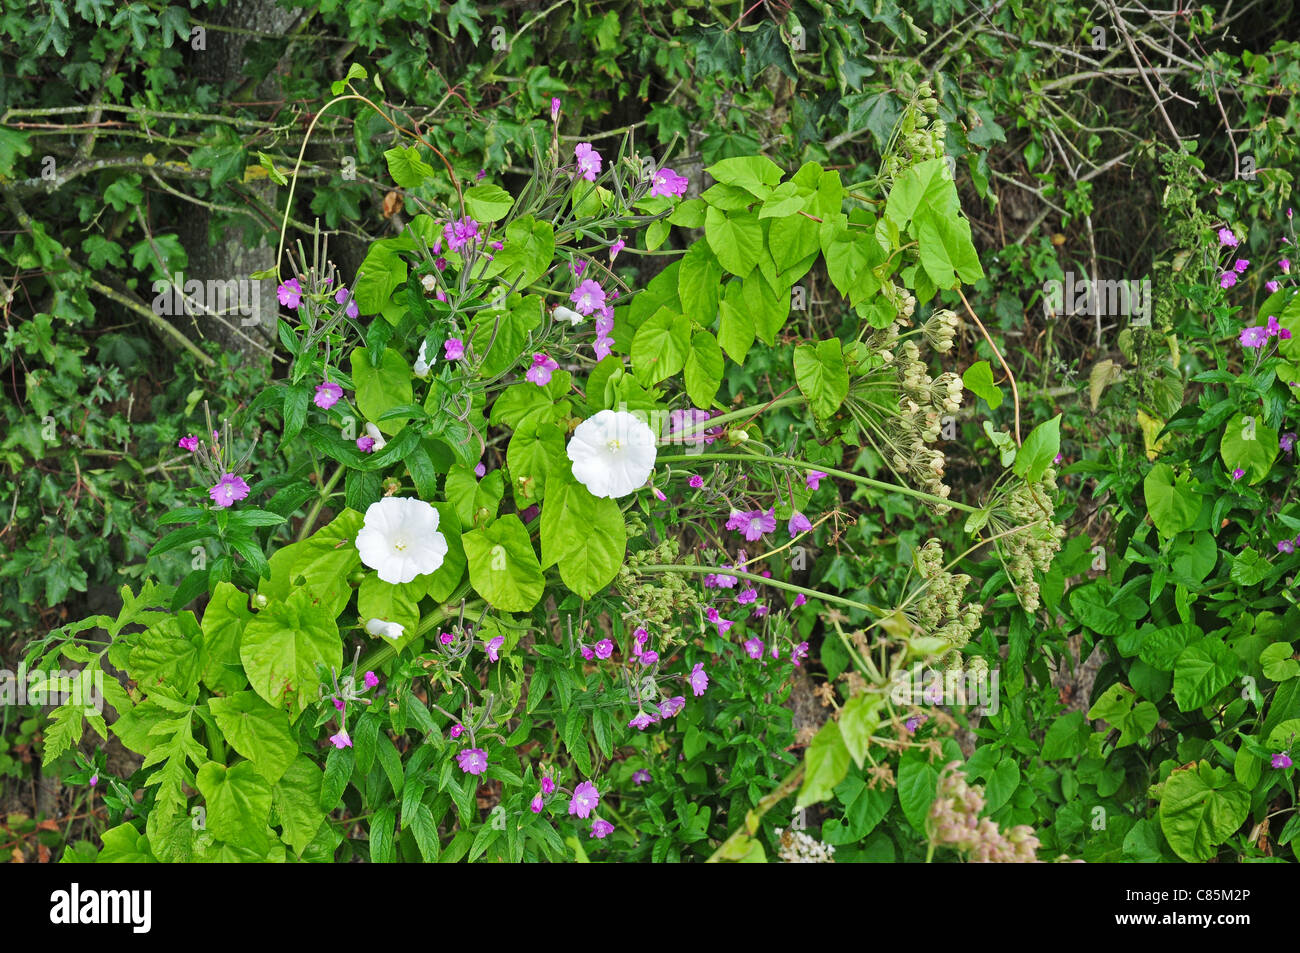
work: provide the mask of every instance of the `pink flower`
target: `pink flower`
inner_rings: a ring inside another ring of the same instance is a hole
[[[643,730],[653,724],[654,724],[656,719],[642,711],[630,720],[628,726]]]
[[[799,667],[802,661],[808,657],[809,651],[809,643],[806,641],[802,641],[793,648],[791,655],[791,660],[795,667]]]
[[[555,781],[549,776],[544,776],[541,781],[541,788],[543,793],[548,795],[554,792],[555,788]]]
[[[644,651],[639,656],[641,664],[644,666],[649,666],[655,664],[659,659],[658,653],[654,651]]]
[[[1294,432],[1287,432],[1282,434],[1279,440],[1279,446],[1285,453],[1290,454],[1294,447],[1298,435]]]
[[[756,637],[752,637],[744,643],[744,647],[747,654],[753,659],[758,659],[762,656],[764,645],[762,641]]]
[[[703,664],[697,662],[687,677],[689,683],[695,696],[698,697],[703,695],[709,684],[709,679],[703,668]]]
[[[448,265],[447,258],[440,256],[435,259],[435,269],[439,272],[444,272]],[[445,298],[439,298],[439,300],[445,300]]]
[[[789,535],[793,538],[800,533],[810,531],[812,526],[808,519],[801,513],[795,511],[788,523],[788,527]]]
[[[588,143],[579,143],[575,148],[575,155],[577,162],[579,174],[588,181],[594,182],[601,169],[602,159],[598,152]]]
[[[476,776],[482,774],[486,769],[488,764],[485,750],[477,748],[463,750],[457,754],[457,761],[463,772]]]
[[[806,604],[807,600],[803,592],[796,595],[791,607],[799,607]]]
[[[1280,270],[1285,274],[1289,274],[1290,266],[1289,259],[1281,258],[1278,263]]]
[[[674,696],[661,701],[659,706],[661,717],[666,718],[673,717],[681,711],[685,706],[686,701],[684,696]]]
[[[613,342],[612,338],[604,336],[599,336],[593,343],[593,351],[595,356],[598,361],[602,360],[607,357],[612,353],[612,346]]]
[[[1243,329],[1240,334],[1239,339],[1241,345],[1245,348],[1253,349],[1262,347],[1270,336],[1266,327],[1252,326]]]
[[[467,216],[459,220],[448,222],[443,229],[443,236],[446,240],[448,250],[455,252],[474,241],[478,235],[479,223]]]
[[[495,240],[490,243],[490,245],[494,250],[499,251],[504,248],[504,242],[497,240]]]
[[[1279,283],[1275,280],[1270,280],[1265,282],[1265,289],[1270,293],[1276,292],[1279,288]]]
[[[1218,231],[1218,237],[1221,245],[1227,247],[1237,247],[1239,243],[1237,238],[1231,230],[1225,227],[1221,227]]]
[[[338,749],[348,748],[353,747],[353,742],[346,730],[341,728],[339,732],[329,738],[330,742]]]
[[[606,306],[601,308],[595,321],[595,328],[598,336],[603,337],[607,337],[612,333],[614,326],[614,317],[612,308]]]
[[[699,489],[703,488],[704,484],[703,478],[698,475],[692,475],[688,482],[691,487],[695,489]]]
[[[373,671],[367,671],[364,676],[364,684],[369,688],[376,688],[379,684],[379,679]]]
[[[594,647],[594,653],[597,658],[603,660],[609,659],[612,655],[614,650],[614,644],[612,640],[605,638],[597,642]]]
[[[460,724],[455,724],[449,731],[449,736],[453,739],[459,738],[464,732],[464,726]]]
[[[368,453],[373,451],[375,444],[375,439],[367,435],[356,439],[356,447],[362,452]]]
[[[534,797],[530,803],[530,809],[533,813],[538,814],[542,812],[544,805],[543,796],[539,793]]]
[[[579,646],[580,653],[585,660],[590,661],[595,658],[594,651],[590,646],[583,644]]]
[[[755,602],[757,597],[757,593],[755,589],[751,588],[747,588],[738,594],[737,599],[737,603],[743,605],[749,604]]]
[[[1242,274],[1249,268],[1249,260],[1243,259],[1237,259],[1233,264],[1232,269],[1238,274]]]
[[[618,255],[626,246],[625,242],[620,236],[611,246],[609,255],[611,263],[615,260]]]
[[[611,823],[599,818],[593,820],[590,837],[598,839],[603,839],[615,830],[615,826]]]
[[[1284,769],[1292,767],[1293,762],[1288,753],[1280,752],[1273,755],[1271,761],[1272,767],[1276,769]]]
[[[806,477],[806,484],[808,488],[815,491],[819,489],[820,480],[829,476],[826,472],[814,470],[808,473]]]
[[[554,122],[558,121],[558,117],[561,109],[561,100],[557,97],[552,97],[550,105],[550,110],[552,121]]]
[[[227,508],[237,501],[245,499],[249,495],[250,488],[243,478],[228,472],[223,474],[220,480],[209,491],[209,495],[218,508]]]
[[[667,499],[666,495],[656,487],[652,485],[651,488],[652,493],[658,501],[665,502]]]
[[[689,183],[686,177],[677,175],[671,168],[666,167],[659,170],[655,175],[650,192],[650,197],[679,197],[685,194]]]
[[[585,260],[579,260],[570,264],[571,271],[575,277],[580,277],[585,270],[587,263]]]
[[[444,342],[445,359],[450,361],[463,359],[464,355],[464,344],[461,338],[450,338]]]
[[[346,286],[340,286],[334,296],[336,303],[343,304],[346,302],[345,312],[348,318],[356,319],[359,315],[359,310],[355,300],[351,295]]]
[[[476,465],[474,469],[475,476],[481,479],[484,477],[486,472],[485,465],[481,462]]]
[[[632,777],[633,783],[638,786],[651,780],[651,776],[649,772],[643,769],[635,771]]]
[[[745,514],[743,526],[743,534],[748,541],[755,541],[759,539],[766,533],[773,531],[776,525],[774,513],[774,507],[765,512],[759,509]]]
[[[178,446],[191,452],[196,452],[198,448],[198,438],[192,434],[182,438],[178,442]]]
[[[525,376],[527,380],[539,386],[544,386],[550,383],[553,370],[558,369],[559,364],[547,355],[535,352],[532,364]]]
[[[576,786],[569,805],[568,814],[577,816],[582,819],[586,819],[598,805],[600,796],[598,790],[592,782],[585,781]]]
[[[1245,475],[1245,471],[1241,468],[1237,467],[1232,472],[1232,477],[1233,481],[1241,479]]]
[[[1226,290],[1234,286],[1237,282],[1237,276],[1235,272],[1229,271],[1223,273],[1220,278],[1219,283],[1221,288]]]
[[[346,706],[344,701],[340,698],[336,697],[332,699],[333,706],[340,712],[345,711]]]
[[[490,640],[486,645],[486,651],[489,661],[496,663],[499,658],[498,653],[501,646],[504,642],[504,636],[497,636]]]
[[[576,312],[586,317],[605,306],[606,295],[599,283],[592,279],[586,279],[579,284],[571,294],[570,299],[574,304]]]
[[[321,409],[328,409],[335,405],[343,396],[343,388],[336,383],[326,381],[316,386],[313,402]]]
[[[92,775],[88,782],[90,787],[94,787],[98,785],[99,777],[97,773]]]
[[[280,304],[291,309],[297,309],[301,303],[302,290],[299,282],[296,278],[292,278],[280,284],[277,289],[277,297]]]

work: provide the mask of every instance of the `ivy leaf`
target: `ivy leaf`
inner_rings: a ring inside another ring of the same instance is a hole
[[[847,396],[849,387],[849,379],[839,339],[832,338],[817,343],[800,345],[795,350],[793,359],[796,381],[801,391],[808,399],[814,413],[820,420],[825,421],[837,411]]]
[[[204,799],[206,810],[206,828],[215,838],[232,845],[241,846],[257,852],[265,852],[269,846],[266,830],[272,803],[271,784],[256,771],[252,762],[244,761],[231,768],[209,761],[197,771],[196,784]]]
[[[1190,476],[1185,474],[1175,479],[1173,467],[1162,463],[1152,467],[1143,480],[1144,495],[1148,512],[1161,537],[1171,538],[1194,525],[1201,508],[1201,495],[1190,485]]]
[[[1174,698],[1180,710],[1184,712],[1192,711],[1206,704],[1217,694],[1234,680],[1240,669],[1240,661],[1230,648],[1217,638],[1207,637],[1188,646],[1179,655],[1174,668],[1173,690]]]
[[[290,730],[289,721],[285,713],[270,707],[252,691],[241,691],[227,697],[213,697],[208,700],[208,706],[223,735],[236,752],[251,761],[258,772],[271,784],[275,784],[298,755],[297,743]]]
[[[544,590],[543,576],[527,530],[517,515],[509,514],[497,519],[486,528],[463,533],[462,542],[468,561],[471,585],[480,596],[497,609],[508,612],[522,612],[530,610],[540,599]]]
[[[724,212],[717,208],[710,206],[706,212],[705,233],[707,241],[718,261],[726,270],[739,277],[747,276],[758,262],[764,248],[763,231],[756,213],[750,212]]]
[[[1039,425],[1028,435],[1017,453],[1012,471],[1032,484],[1038,482],[1057,456],[1060,446],[1060,424],[1062,415],[1058,414],[1054,418]]]
[[[470,215],[479,222],[493,222],[504,218],[514,204],[514,198],[504,189],[494,184],[482,184],[467,190],[464,195],[465,204]]]
[[[476,5],[468,0],[458,0],[448,11],[448,29],[451,39],[455,39],[460,28],[464,27],[473,44],[478,45],[481,35],[481,28],[477,25],[483,18]]]
[[[1003,403],[1003,394],[1001,390],[995,383],[989,362],[985,361],[978,361],[967,369],[962,375],[962,379],[964,386],[978,397],[983,398],[991,410],[995,410]]]
[[[253,689],[273,707],[286,709],[293,721],[318,697],[321,675],[337,669],[342,665],[342,647],[334,612],[314,599],[308,589],[298,588],[286,600],[271,602],[246,625],[240,651],[241,659]]]
[[[842,736],[839,722],[832,720],[823,725],[809,746],[805,758],[805,775],[796,803],[796,810],[828,799],[834,794],[834,789],[844,778],[847,773],[851,758]]]
[[[1213,767],[1206,761],[1200,761],[1194,768],[1175,770],[1162,785],[1159,810],[1160,827],[1173,850],[1184,860],[1190,862],[1206,862],[1214,856],[1216,847],[1228,839],[1246,819],[1249,810],[1250,796],[1238,783],[1230,779],[1226,771]]]
[[[684,364],[684,381],[688,395],[696,407],[706,409],[710,407],[721,383],[724,372],[724,357],[717,340],[707,331],[698,331],[691,340],[691,348]]]

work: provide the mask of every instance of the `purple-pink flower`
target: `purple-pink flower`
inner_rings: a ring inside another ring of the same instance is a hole
[[[743,643],[746,653],[753,659],[758,659],[762,657],[764,645],[763,641],[756,637],[752,637]]]
[[[343,396],[343,390],[341,386],[333,382],[326,381],[316,386],[315,393],[313,400],[316,406],[322,409],[328,409],[335,405]]]
[[[819,489],[820,480],[829,476],[826,472],[815,470],[811,470],[806,477],[806,484],[808,488],[815,491]]]
[[[244,499],[248,496],[250,488],[243,478],[228,472],[223,474],[218,483],[209,489],[209,495],[218,508],[225,508],[231,506],[234,502]]]
[[[1245,474],[1245,470],[1239,467],[1233,470],[1231,475],[1233,480],[1238,480],[1242,478]]]
[[[598,336],[593,343],[593,352],[597,361],[603,360],[612,353],[613,338],[605,336]]]
[[[579,174],[588,181],[594,182],[601,170],[602,158],[590,143],[579,143],[575,148],[575,153]]]
[[[1219,282],[1221,288],[1226,290],[1234,286],[1237,282],[1237,277],[1236,273],[1232,271],[1222,273]]]
[[[643,730],[655,723],[656,719],[644,711],[641,711],[629,721],[628,726]]]
[[[348,318],[356,319],[359,315],[359,310],[355,300],[345,286],[340,286],[334,296],[336,303],[343,304],[346,302],[345,312]]]
[[[1259,348],[1266,344],[1269,336],[1267,328],[1259,326],[1252,326],[1243,329],[1240,334],[1239,339],[1241,345],[1245,348],[1252,349]]]
[[[379,677],[372,671],[367,671],[364,676],[364,684],[369,688],[376,688],[379,684]]]
[[[651,781],[651,774],[646,770],[640,769],[635,771],[632,777],[633,784],[638,785]]]
[[[1227,247],[1237,247],[1239,242],[1233,232],[1226,227],[1221,227],[1218,231],[1218,237],[1221,245]]]
[[[649,666],[655,664],[659,659],[658,653],[654,651],[645,651],[639,654],[640,663],[644,666]]]
[[[541,780],[541,788],[543,793],[548,795],[554,792],[555,788],[555,783],[552,777],[548,776],[544,776]]]
[[[1231,268],[1238,274],[1242,274],[1249,268],[1249,260],[1243,259],[1236,259]]]
[[[611,246],[609,254],[611,263],[616,259],[618,255],[626,246],[626,242],[620,237]]]
[[[537,814],[542,812],[544,805],[543,795],[539,793],[534,797],[530,803],[530,809],[533,813]]]
[[[297,309],[301,303],[302,291],[299,281],[294,277],[278,285],[277,292],[277,297],[280,304],[291,309]]]
[[[584,781],[576,786],[569,805],[568,813],[577,816],[582,819],[586,819],[599,804],[600,795],[594,784],[589,781]]]
[[[685,706],[686,701],[684,696],[675,696],[661,700],[659,705],[660,713],[663,718],[668,718],[673,717],[681,711]]]
[[[540,353],[535,353],[530,367],[525,376],[527,380],[539,386],[544,386],[550,383],[553,371],[559,367],[558,363],[547,355]]]
[[[486,651],[489,661],[496,663],[499,659],[498,651],[504,642],[504,636],[497,636],[486,643]]]
[[[1298,435],[1294,432],[1286,432],[1281,435],[1279,439],[1279,446],[1285,453],[1290,454],[1294,448]]]
[[[550,107],[551,118],[553,122],[556,122],[560,113],[561,107],[561,100],[557,97],[552,97]]]
[[[188,435],[178,440],[178,446],[191,452],[196,452],[199,444],[197,437],[193,435]]]
[[[601,818],[596,818],[593,821],[590,833],[590,837],[598,839],[603,839],[615,830],[615,826],[611,823]]]
[[[482,774],[486,769],[488,764],[485,750],[478,748],[472,748],[463,750],[457,754],[457,761],[463,772],[476,776]]]
[[[356,439],[356,447],[362,452],[368,453],[373,451],[375,444],[375,439],[367,435]]]
[[[586,279],[581,282],[570,295],[570,299],[578,313],[584,316],[588,316],[605,306],[606,294],[598,282],[592,279]]]
[[[462,339],[458,338],[449,338],[444,343],[444,347],[445,359],[449,361],[461,360],[464,356],[464,343]]]
[[[709,684],[709,679],[703,668],[703,664],[697,662],[687,677],[689,683],[695,696],[698,697],[703,695]]]
[[[801,513],[796,510],[788,522],[788,531],[791,538],[795,537],[801,533],[812,530],[812,526],[809,520]]]
[[[353,742],[345,729],[340,728],[339,732],[329,738],[330,742],[338,749],[348,748],[353,747]]]
[[[650,193],[650,197],[679,197],[685,194],[688,184],[688,179],[675,173],[673,169],[665,167],[661,169],[655,174]]]
[[[806,641],[802,641],[793,648],[791,655],[791,660],[795,667],[799,667],[802,661],[808,657],[809,651],[809,643]]]
[[[757,591],[751,587],[743,590],[738,594],[736,600],[738,604],[745,605],[755,602],[757,598]]]
[[[1273,755],[1271,761],[1272,767],[1276,769],[1286,769],[1292,767],[1293,762],[1288,753],[1280,752]]]
[[[478,235],[479,223],[470,217],[467,216],[459,220],[451,221],[444,225],[443,236],[446,240],[448,249],[454,252],[459,250],[476,239]]]
[[[698,475],[693,475],[688,479],[688,484],[695,489],[701,489],[704,485],[704,481],[702,477]]]
[[[612,655],[614,650],[614,642],[610,639],[606,638],[598,641],[594,647],[594,653],[597,658],[603,660],[609,659]]]
[[[756,510],[744,514],[744,521],[741,530],[747,540],[752,542],[758,540],[765,534],[774,530],[776,525],[773,507],[766,511]]]

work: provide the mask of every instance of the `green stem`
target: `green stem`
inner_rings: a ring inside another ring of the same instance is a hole
[[[343,475],[345,468],[340,464],[322,489],[320,495],[300,528],[297,541],[300,542],[306,539],[310,534],[322,508]]]
[[[450,596],[447,604],[440,606],[421,618],[416,636],[423,636],[437,627],[439,623],[460,611],[460,602],[469,590],[469,584],[466,580]],[[359,665],[360,670],[375,670],[397,656],[397,649],[393,643],[387,641],[364,656]],[[477,608],[482,602],[466,603],[467,611],[472,606]]]
[[[861,611],[873,616],[877,615],[880,610],[870,606],[837,596],[748,572],[730,568],[721,571],[727,575],[794,592]],[[721,572],[717,567],[683,564],[656,564],[637,567],[637,573],[668,572],[676,572],[708,574]]]
[[[806,403],[806,399],[801,395],[794,395],[788,397],[780,398],[761,404],[742,408],[719,415],[711,417],[706,421],[702,421],[697,425],[671,435],[674,439],[700,434],[721,424],[730,422],[734,420],[752,417],[762,412],[796,404]]]
[[[793,467],[810,471],[819,469],[821,465],[794,459],[755,454],[729,453],[710,453],[688,454],[658,455],[656,463],[720,460],[740,462],[763,462]],[[932,504],[944,505],[971,513],[979,512],[978,508],[956,501],[940,497],[909,487],[879,481],[838,469],[825,469],[820,471],[832,476],[845,479],[888,492],[898,492]]]
[[[754,809],[747,812],[744,824],[731,834],[705,862],[709,863],[720,862],[730,847],[741,843],[756,834],[762,817],[780,802],[794,793],[803,780],[805,764],[802,760],[786,777],[776,789],[761,799]]]

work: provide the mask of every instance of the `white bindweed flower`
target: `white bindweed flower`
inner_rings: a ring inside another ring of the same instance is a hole
[[[447,539],[438,531],[439,512],[428,503],[414,498],[387,497],[371,504],[366,511],[363,528],[357,533],[355,544],[364,565],[377,570],[380,579],[391,584],[404,584],[412,581],[418,576],[433,573],[441,566],[448,551]]]
[[[578,425],[567,447],[567,454],[572,463],[573,476],[596,497],[615,498],[626,496],[645,484],[653,469],[656,457],[656,438],[650,427],[630,412],[602,410]]]
[[[426,379],[430,373],[431,365],[427,360],[426,343],[422,342],[415,362],[413,366],[413,371],[416,376],[422,379]]]
[[[574,326],[581,324],[585,319],[582,315],[564,306],[556,306],[552,312],[554,317],[558,320],[563,320],[568,322]]]
[[[367,435],[373,439],[374,443],[372,449],[373,452],[377,452],[383,449],[386,445],[386,440],[377,425],[367,421],[365,428]]]
[[[393,640],[400,638],[404,633],[404,626],[398,623],[385,621],[377,618],[372,618],[366,623],[365,628],[368,633],[375,636],[381,636]]]

